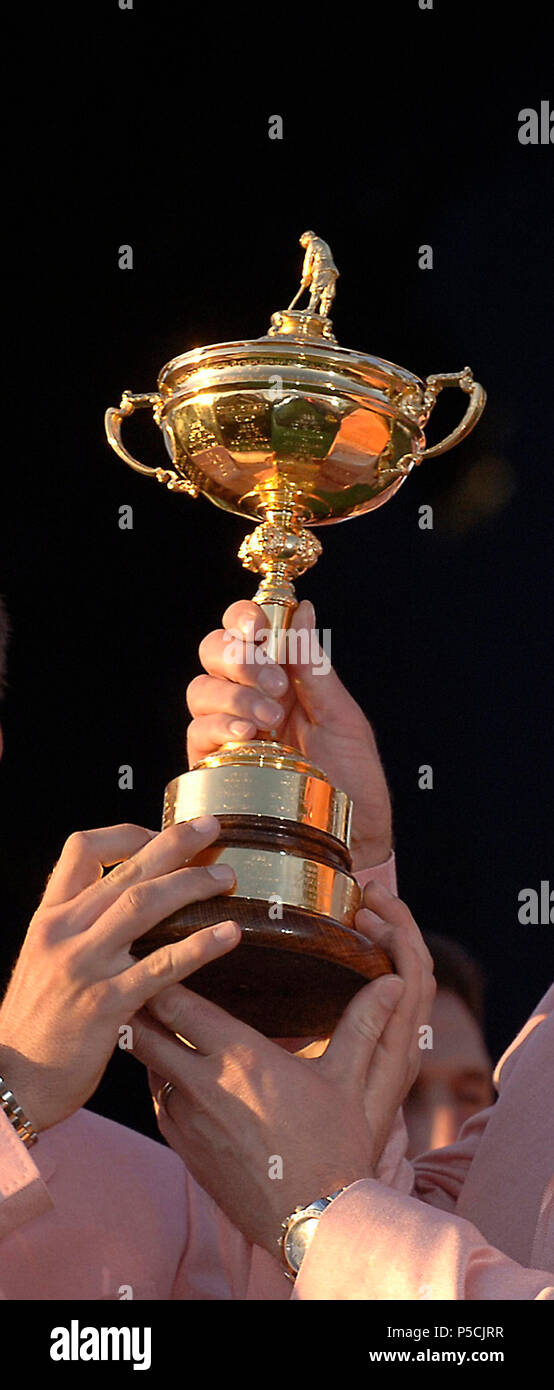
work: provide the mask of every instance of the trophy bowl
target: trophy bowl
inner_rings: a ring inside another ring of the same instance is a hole
[[[356,517],[389,501],[415,465],[452,447],[473,429],[485,405],[485,392],[468,369],[421,379],[393,363],[338,346],[328,313],[338,273],[327,244],[310,231],[300,239],[306,250],[301,288],[287,310],[274,314],[267,334],[260,339],[205,346],[177,356],[160,370],[156,391],[140,395],[124,392],[120,405],[106,413],[106,434],[112,447],[134,470],[156,479],[173,491],[205,496],[218,507],[258,523],[238,552],[244,566],[261,576],[255,599],[266,615],[272,659],[285,661],[287,632],[297,601],[292,581],[317,561],[322,547],[312,529]],[[271,1037],[327,1037],[349,999],[364,982],[393,968],[385,954],[353,929],[361,892],[351,872],[350,846],[351,800],[296,750],[259,737],[247,744],[229,744],[167,786],[163,826],[209,813],[219,817],[222,835],[204,859],[224,858],[236,870],[235,894],[182,909],[134,944],[137,955],[231,915],[241,923],[242,941],[235,951],[194,975],[193,987]],[[163,435],[172,466],[152,468],[139,462],[127,450],[120,435],[125,418],[140,408],[150,408]],[[461,423],[444,439],[428,449],[423,431],[441,389],[458,386],[469,398]],[[303,312],[293,307],[306,287],[311,301]]]
[[[306,315],[273,315],[287,324],[259,340],[213,345],[182,354],[163,367],[158,378],[158,392],[140,396],[124,393],[120,410],[111,412],[109,440],[130,465],[167,483],[170,489],[205,495],[219,507],[253,520],[263,520],[269,509],[288,504],[305,525],[317,526],[352,518],[379,507],[394,495],[415,463],[445,451],[472,429],[484,405],[484,389],[472,380],[471,370],[421,379],[392,363],[345,349],[329,341],[293,336],[293,323]],[[173,473],[139,464],[123,447],[119,427],[124,416],[143,406],[152,407],[173,464]],[[426,450],[424,429],[440,388],[455,384],[472,395],[464,420],[442,444]]]

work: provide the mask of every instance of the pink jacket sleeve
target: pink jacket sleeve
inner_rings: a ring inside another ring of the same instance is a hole
[[[322,1217],[315,1236],[303,1262],[293,1295],[294,1299],[319,1300],[536,1300],[554,1299],[554,1275],[544,1270],[526,1269],[489,1245],[471,1222],[430,1206],[416,1198],[399,1193],[374,1180],[355,1183],[330,1206]]]
[[[0,1110],[0,1238],[48,1210],[52,1205],[52,1201],[33,1159],[31,1151],[26,1148],[15,1132],[6,1115]]]
[[[419,1157],[412,1166],[397,1153],[393,1175],[378,1172],[376,1179],[355,1183],[323,1214],[301,1269],[293,1295],[294,1299],[363,1300],[553,1300],[554,1296],[554,1130],[552,1119],[552,1063],[554,1055],[554,988],[549,991],[502,1058],[494,1073],[500,1096],[496,1104],[466,1122],[455,1145]],[[503,1248],[498,1248],[491,1236],[493,1229]]]

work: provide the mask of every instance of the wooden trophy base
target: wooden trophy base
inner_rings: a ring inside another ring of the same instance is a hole
[[[133,953],[141,956],[163,944],[188,936],[203,926],[232,918],[242,927],[242,941],[229,954],[198,970],[186,983],[189,987],[270,1038],[328,1038],[350,999],[367,982],[391,971],[391,964],[385,953],[357,932],[329,919],[294,906],[284,906],[281,921],[268,920],[268,901],[241,898],[233,895],[214,898],[179,910],[134,944]]]

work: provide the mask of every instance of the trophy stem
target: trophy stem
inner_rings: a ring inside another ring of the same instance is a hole
[[[265,515],[263,522],[245,538],[239,550],[239,556],[245,568],[263,576],[254,599],[266,615],[271,635],[268,644],[268,655],[278,663],[282,658],[285,644],[285,636],[298,603],[292,580],[316,563],[323,548],[315,535],[302,524],[302,516],[286,497],[277,499],[273,496],[263,507]]]
[[[264,577],[254,596],[254,601],[263,611],[267,621],[269,634],[267,642],[267,653],[272,660],[280,664],[285,661],[286,633],[290,627],[293,615],[298,603],[293,584],[285,579],[280,584],[275,574]]]

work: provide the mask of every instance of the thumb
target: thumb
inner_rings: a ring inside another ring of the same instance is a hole
[[[315,612],[310,601],[302,600],[294,614],[288,636],[287,649],[287,668],[294,686],[296,697],[308,716],[320,723],[333,716],[339,717],[345,701],[352,700],[332,667],[327,642],[321,647],[317,636]]]
[[[365,1082],[368,1068],[380,1038],[405,989],[404,981],[396,975],[386,974],[361,989],[351,1001],[339,1022],[321,1062],[338,1079],[362,1086]]]

